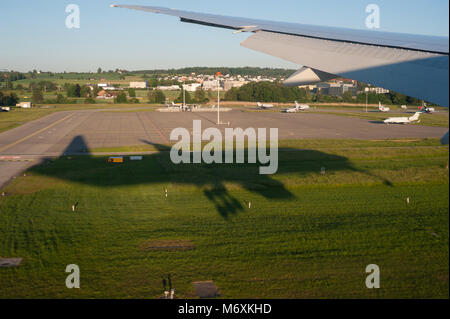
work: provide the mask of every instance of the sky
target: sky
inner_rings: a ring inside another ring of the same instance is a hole
[[[179,22],[179,18],[126,9],[110,8],[111,3],[160,6],[201,12],[279,21],[360,29],[365,29],[366,6],[373,3],[380,7],[380,31],[447,36],[449,31],[449,0],[323,0],[319,1],[289,0],[188,0],[30,0],[0,0],[0,32],[1,36],[0,69],[20,71],[38,70],[58,72],[67,71],[96,71],[99,66],[104,70],[126,69],[135,70],[177,68],[191,66],[250,66],[290,68],[299,67],[289,62],[244,48],[239,45],[249,34],[233,34],[232,30],[213,28]],[[66,6],[70,4],[77,4],[80,9],[80,29],[66,27]]]

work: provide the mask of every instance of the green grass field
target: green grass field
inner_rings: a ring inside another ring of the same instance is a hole
[[[157,298],[163,293],[161,279],[171,273],[178,298],[195,298],[193,281],[214,280],[223,298],[449,298],[449,176],[446,167],[449,151],[436,140],[400,141],[283,141],[278,174],[271,176],[259,175],[256,165],[173,165],[167,152],[145,156],[143,161],[115,165],[107,164],[104,157],[76,156],[59,158],[31,169],[26,175],[16,179],[4,190],[8,196],[0,198],[0,257],[23,257],[19,268],[0,268],[0,298]],[[381,289],[370,290],[365,287],[365,267],[370,264],[378,264],[381,271]],[[69,263],[80,266],[81,289],[67,289],[65,268]],[[174,242],[187,244],[190,249],[150,249],[148,248]],[[70,207],[76,202],[80,203],[74,214]],[[321,174],[321,167],[326,167],[326,175]],[[163,196],[167,187],[168,197]]]

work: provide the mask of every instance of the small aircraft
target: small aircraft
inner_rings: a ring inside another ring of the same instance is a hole
[[[181,107],[184,105],[182,103],[176,104],[178,103],[171,102],[170,106],[168,103],[166,106],[171,107]]]
[[[310,106],[306,104],[299,104],[296,100],[295,102],[296,108],[299,110],[309,110],[310,108]]]
[[[419,117],[420,119],[421,112],[416,112],[413,116],[409,117],[395,117],[389,118],[385,120],[384,121],[385,124],[407,124],[412,123],[418,121],[419,124],[420,122]]]
[[[288,109],[287,109],[283,112],[290,113],[296,113],[296,112],[310,109],[310,106],[306,104],[299,104],[296,100],[295,103],[295,107]]]
[[[379,108],[378,106],[379,111],[384,112],[389,112],[390,110],[390,108],[388,107],[383,106],[380,101],[379,103]]]
[[[430,114],[435,112],[435,108],[427,107],[427,105],[425,104],[421,107],[419,107],[419,111],[420,109],[423,113],[427,113]]]
[[[192,109],[193,108],[198,108],[198,105],[191,105],[187,104],[183,105],[182,103],[176,104],[178,103],[171,102],[171,104],[166,103],[166,107],[169,108],[176,109],[180,109],[182,111],[188,111]]]
[[[257,102],[257,105],[258,109],[270,109],[274,108],[274,105],[272,104],[263,104],[259,102]]]

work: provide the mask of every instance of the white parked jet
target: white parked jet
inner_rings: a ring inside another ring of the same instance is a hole
[[[420,122],[419,117],[420,119],[421,112],[416,112],[413,116],[409,117],[395,117],[389,118],[385,120],[384,121],[385,124],[407,124],[418,121]]]
[[[270,109],[274,108],[274,105],[272,104],[263,104],[259,102],[257,102],[257,105],[258,109]]]
[[[390,108],[388,107],[383,106],[380,101],[379,103],[379,108],[378,106],[379,111],[384,112],[389,112],[390,110]]]
[[[299,104],[296,100],[295,102],[296,108],[299,110],[309,110],[310,108],[310,106],[306,104]]]
[[[292,108],[286,109],[282,112],[289,113],[296,113],[300,110],[296,107],[294,107]]]
[[[166,103],[166,107],[169,108],[178,108],[182,107],[182,104],[177,104],[173,102],[171,102],[171,104]]]
[[[423,113],[427,113],[430,114],[435,112],[435,108],[427,107],[427,106],[425,103],[423,107],[419,108]]]
[[[288,109],[287,109],[283,112],[290,113],[296,113],[303,110],[306,110],[310,109],[310,106],[306,104],[299,104],[296,100],[295,102],[295,107]]]

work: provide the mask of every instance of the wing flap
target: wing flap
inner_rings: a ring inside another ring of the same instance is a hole
[[[432,53],[384,47],[377,47],[366,45],[317,39],[266,32],[258,32],[245,40],[241,45],[248,48],[284,59],[288,61],[333,74],[387,88],[400,93],[430,101],[448,107],[448,87],[449,83],[448,72],[448,55],[441,55]]]

